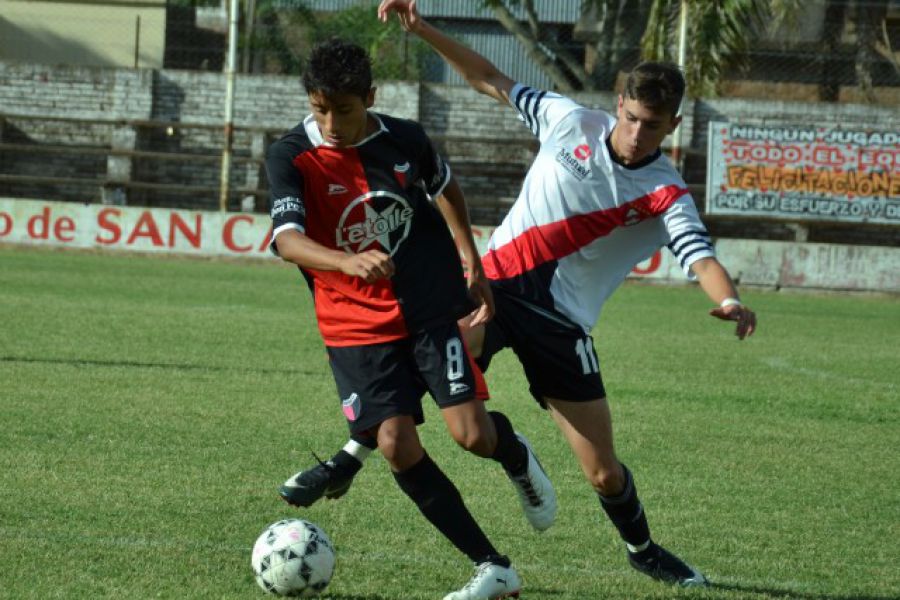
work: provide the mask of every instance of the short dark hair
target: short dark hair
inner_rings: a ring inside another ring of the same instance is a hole
[[[672,118],[678,115],[681,103],[686,87],[685,80],[679,67],[672,63],[647,61],[639,64],[630,72],[626,80],[623,94],[625,98],[633,99],[652,109],[664,109],[670,111]]]
[[[315,46],[312,50],[302,77],[302,82],[307,94],[320,93],[329,96],[336,94],[352,94],[366,99],[372,86],[371,61],[366,51],[358,45],[336,38],[332,38]]]

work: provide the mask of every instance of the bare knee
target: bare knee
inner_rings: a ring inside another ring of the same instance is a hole
[[[606,497],[612,497],[621,494],[624,489],[625,483],[624,471],[619,463],[609,466],[603,466],[593,469],[586,473],[588,480],[597,493]]]
[[[378,431],[378,448],[393,470],[397,472],[405,470],[415,465],[421,458],[424,452],[419,441],[414,425],[410,427],[395,423],[387,422],[382,424]]]
[[[493,453],[496,447],[496,434],[479,427],[467,427],[456,429],[452,432],[452,436],[458,445],[469,452],[481,457],[490,457]]]

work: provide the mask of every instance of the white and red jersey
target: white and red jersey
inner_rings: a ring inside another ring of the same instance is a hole
[[[540,143],[540,149],[527,174],[517,200],[491,238],[483,260],[487,276],[502,287],[535,304],[558,311],[589,332],[597,321],[604,302],[637,264],[650,257],[665,244],[689,276],[689,266],[699,258],[715,256],[715,252],[684,181],[668,159],[659,151],[637,164],[625,166],[613,159],[607,141],[616,122],[612,114],[587,108],[564,96],[516,84],[511,92],[511,102]]]

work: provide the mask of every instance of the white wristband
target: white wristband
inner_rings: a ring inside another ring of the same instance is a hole
[[[743,305],[738,299],[732,297],[728,297],[723,300],[720,304],[722,308],[733,305]]]

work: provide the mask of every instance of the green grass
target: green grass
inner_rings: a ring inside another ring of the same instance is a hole
[[[325,598],[345,600],[437,599],[469,578],[471,565],[436,534],[395,486],[383,459],[371,458],[347,497],[298,513],[280,501],[275,487],[299,467],[310,464],[310,450],[327,455],[345,440],[346,431],[305,286],[294,269],[283,265],[0,248],[0,598],[262,598],[249,569],[250,546],[265,524],[300,513],[324,527],[337,546],[338,570]],[[511,352],[497,357],[488,376],[493,400],[534,443],[559,492],[558,524],[542,535],[531,532],[500,469],[453,446],[430,399],[421,436],[497,546],[513,558],[525,580],[524,598],[554,600],[673,598],[868,600],[900,597],[900,371],[900,302],[892,297],[743,292],[760,317],[760,332],[749,341],[737,342],[729,326],[706,316],[708,301],[696,288],[626,285],[610,299],[595,337],[614,414],[619,455],[634,471],[656,538],[707,572],[717,586],[703,592],[663,587],[629,570],[618,542],[560,435],[531,399]]]

